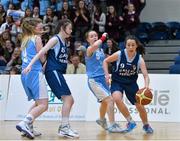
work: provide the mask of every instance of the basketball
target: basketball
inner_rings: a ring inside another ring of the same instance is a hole
[[[153,97],[153,95],[151,91],[149,90],[151,89],[141,88],[143,89],[139,89],[136,94],[136,102],[140,104],[141,105],[147,105],[152,101]]]

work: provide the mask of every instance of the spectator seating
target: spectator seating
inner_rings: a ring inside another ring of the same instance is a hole
[[[180,22],[176,21],[170,21],[168,22],[155,22],[151,23],[147,22],[141,22],[138,27],[137,30],[137,35],[136,35],[140,40],[140,41],[144,43],[148,43],[148,41],[159,40],[173,40],[180,39]]]
[[[171,22],[167,22],[166,25],[168,26],[169,30],[169,39],[176,39],[176,34],[180,29],[180,23],[176,21],[169,21]]]
[[[170,73],[169,72],[169,67],[174,64],[174,60],[175,56],[177,56],[179,52],[180,46],[180,41],[175,42],[175,45],[171,43],[174,43],[172,42],[164,41],[164,40],[162,41],[161,39],[161,42],[155,41],[154,40],[151,46],[151,41],[148,43],[145,49],[146,49],[146,53],[144,57],[144,58],[146,62],[147,68],[149,73],[164,74]],[[165,42],[163,44],[163,41]],[[157,44],[154,43],[157,42]],[[178,44],[179,42],[179,46]]]
[[[180,40],[180,28],[176,33],[175,39]]]
[[[138,27],[137,30],[137,34],[138,32],[137,36],[142,43],[148,43],[149,39],[149,34],[152,28],[152,25],[150,23],[146,22],[141,22]]]
[[[174,64],[169,67],[169,73],[172,74],[180,74],[180,53],[179,55],[175,57],[175,59]]]
[[[152,29],[150,35],[150,40],[165,40],[169,39],[169,28],[168,27],[165,23],[161,22],[155,22],[153,23],[152,24]]]

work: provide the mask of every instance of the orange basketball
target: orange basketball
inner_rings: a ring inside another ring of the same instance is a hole
[[[139,89],[136,94],[136,102],[140,104],[141,105],[147,105],[151,102],[153,98],[153,94],[152,93],[149,89],[143,88],[141,89]]]

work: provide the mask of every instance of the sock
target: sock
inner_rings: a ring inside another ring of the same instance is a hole
[[[28,124],[32,124],[33,123],[33,119],[34,119],[32,115],[28,114],[24,119],[23,121],[24,121]]]
[[[69,124],[69,118],[67,117],[62,117],[62,120],[61,125],[64,126]]]
[[[149,123],[148,122],[144,122],[143,124],[144,126],[147,125],[148,127]]]
[[[109,122],[109,126],[110,128],[113,124],[114,125],[115,122],[111,122],[110,124]]]
[[[131,116],[129,116],[125,119],[129,122],[134,122],[134,121]]]
[[[106,120],[106,118],[104,117],[99,119],[102,121]]]

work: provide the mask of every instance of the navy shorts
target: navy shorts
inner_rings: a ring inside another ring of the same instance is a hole
[[[119,91],[123,94],[124,91],[125,93],[127,98],[131,103],[132,104],[134,105],[136,102],[135,96],[137,91],[139,90],[139,88],[136,82],[128,84],[124,84],[116,81],[112,81],[110,91],[111,89],[111,93],[116,92],[114,91]]]
[[[54,71],[49,71],[45,72],[45,75],[47,82],[55,96],[59,99],[61,99],[61,96],[67,95],[71,95],[71,92],[62,73],[56,70],[52,70]]]

